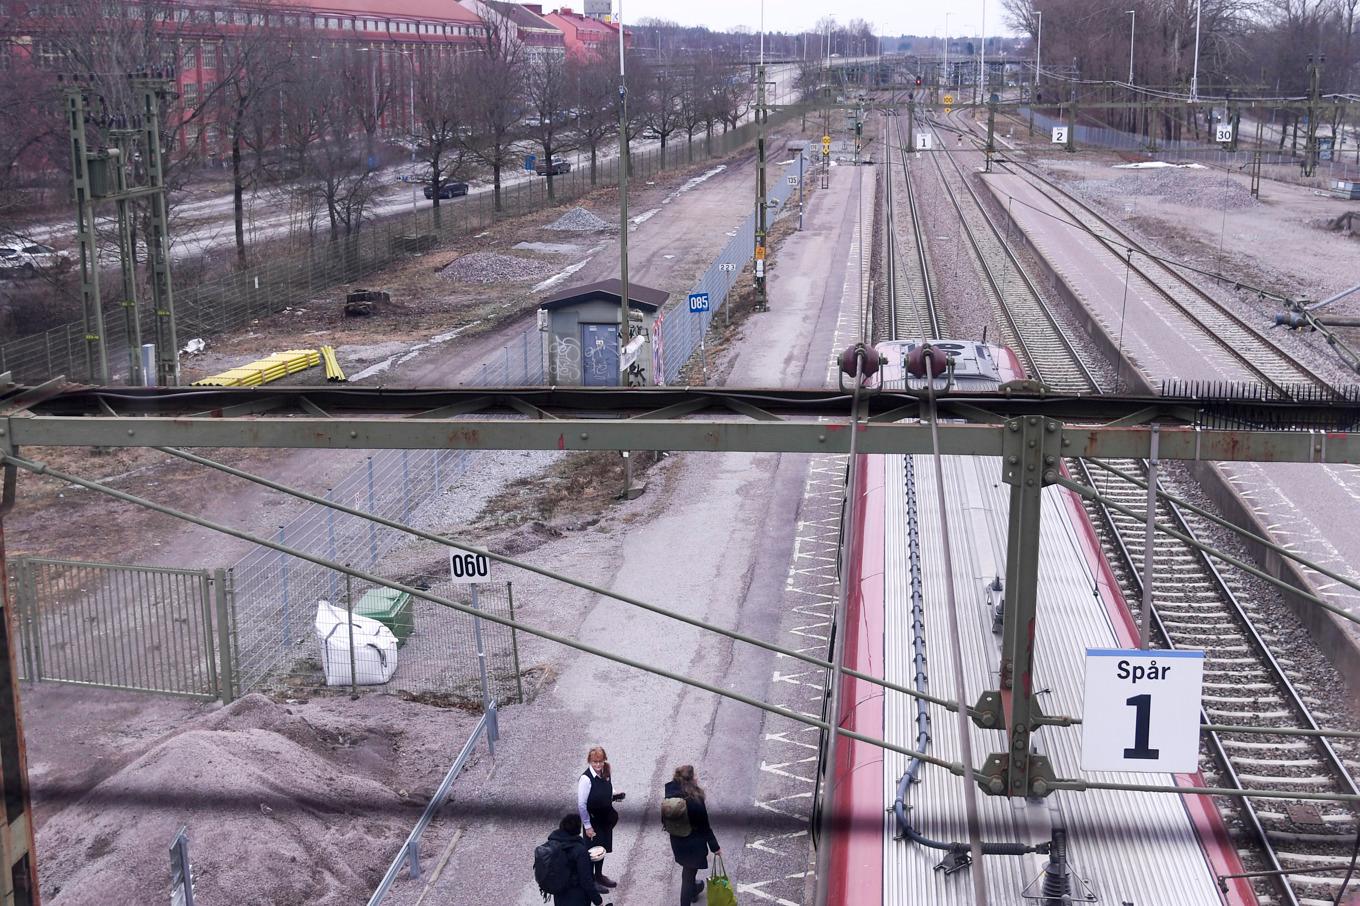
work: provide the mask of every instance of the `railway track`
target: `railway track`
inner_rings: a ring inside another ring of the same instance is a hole
[[[1202,719],[1205,723],[1273,728],[1320,728],[1307,694],[1291,681],[1281,660],[1273,654],[1268,608],[1234,579],[1221,572],[1206,554],[1165,535],[1154,538],[1153,627],[1167,647],[1206,650]],[[1334,903],[1340,887],[1340,872],[1309,874],[1308,868],[1348,862],[1357,832],[1356,816],[1346,807],[1300,801],[1244,799],[1219,806],[1227,818],[1235,818],[1263,845],[1242,852],[1250,870],[1306,869],[1303,873],[1257,884],[1262,901],[1308,906]],[[1325,739],[1205,732],[1206,747],[1220,767],[1204,770],[1209,783],[1247,790],[1307,789],[1316,792],[1360,794],[1355,782],[1335,748]],[[1097,502],[1083,501],[1122,586],[1141,597],[1145,523]],[[1105,472],[1095,472],[1078,459],[1068,461],[1072,474],[1120,504],[1139,511],[1146,503],[1146,489]],[[1209,523],[1159,497],[1157,516],[1193,538],[1206,537]],[[1146,482],[1146,469],[1141,462],[1111,463]]]
[[[919,214],[913,179],[902,138],[900,117],[885,112],[884,194],[887,301],[886,335],[874,339],[938,338],[942,336],[931,275],[927,248]],[[908,226],[904,229],[897,216],[898,184],[901,184]]]
[[[1062,210],[1074,226],[1073,241],[1092,241],[1128,269],[1130,280],[1164,299],[1183,327],[1202,339],[1220,359],[1230,361],[1242,370],[1242,379],[1259,381],[1283,397],[1337,395],[1330,383],[1284,352],[1266,335],[1156,256],[1075,195],[1037,171],[1036,167],[1013,160],[995,162],[997,167],[1025,179]]]
[[[1088,364],[1058,323],[1057,318],[1023,265],[1011,250],[1001,231],[987,214],[975,189],[969,184],[963,167],[941,141],[942,152],[925,155],[933,162],[953,208],[960,219],[970,254],[983,277],[983,286],[993,306],[999,313],[1003,341],[1018,353],[1030,373],[1049,387],[1070,392],[1091,392],[1099,389]]]
[[[1219,570],[1205,553],[1168,536],[1154,538],[1153,626],[1165,646],[1206,650],[1203,721],[1208,724],[1317,729],[1316,701],[1290,679],[1287,663],[1271,652],[1278,638],[1268,626],[1274,605]],[[1313,906],[1333,903],[1340,891],[1342,873],[1317,870],[1348,862],[1359,827],[1355,813],[1343,806],[1284,800],[1243,799],[1219,805],[1250,843],[1240,847],[1248,870],[1301,872],[1253,882],[1261,902]],[[1034,374],[1051,386],[1099,392],[1099,383],[1015,257],[967,179],[965,168],[942,142],[945,154],[931,154],[959,217],[1010,342]],[[1360,793],[1337,748],[1325,739],[1205,732],[1202,762],[1209,783],[1246,790],[1306,789],[1319,792]],[[1129,600],[1141,600],[1145,523],[1090,500],[1083,503]],[[1151,260],[1143,279],[1180,284],[1162,293],[1207,337],[1222,329],[1236,336],[1254,331],[1173,271]],[[1242,358],[1259,355],[1264,361],[1247,369],[1281,392],[1331,392],[1331,388],[1266,343],[1249,343]],[[1103,472],[1097,481],[1083,461],[1069,460],[1070,473],[1135,512],[1146,506],[1146,489]],[[1208,537],[1209,522],[1159,497],[1157,517],[1195,538]],[[996,263],[1013,268],[1017,279],[996,284]],[[1142,462],[1112,464],[1146,480]],[[1116,231],[1101,241],[1113,253],[1112,243],[1129,241]],[[1176,295],[1205,297],[1190,304],[1177,304]],[[1086,208],[1065,195],[1078,211]]]

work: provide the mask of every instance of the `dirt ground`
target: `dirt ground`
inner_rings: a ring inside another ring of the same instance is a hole
[[[52,906],[161,902],[166,897],[169,844],[182,826],[188,830],[196,897],[204,903],[300,903],[355,902],[357,892],[373,889],[477,719],[474,715],[374,694],[276,702],[256,693],[225,707],[111,692],[46,685],[25,693],[27,706],[68,710],[68,722],[35,721],[28,729],[28,753],[38,827],[42,896]],[[267,853],[275,868],[261,872],[257,854]]]
[[[181,700],[46,684],[22,690],[44,898],[53,903],[154,902],[166,896],[166,848],[181,825],[189,826],[198,897],[204,902],[253,902],[279,904],[351,902],[370,892],[476,719],[465,712],[380,694],[274,699],[254,694],[226,708]],[[375,375],[373,382],[451,383],[502,341],[507,328],[532,316],[539,280],[501,281],[490,287],[450,281],[440,272],[457,257],[477,252],[546,257],[562,268],[564,256],[513,248],[519,242],[596,244],[617,235],[617,193],[603,189],[580,204],[615,225],[598,236],[546,231],[564,208],[501,224],[455,249],[413,258],[365,286],[386,289],[394,300],[371,318],[345,318],[339,309],[343,291],[218,339],[185,371],[190,380],[280,349],[332,344],[347,372],[356,373],[442,335],[457,333],[426,357]],[[230,564],[246,546],[52,479],[23,476],[17,508],[5,519],[10,553],[189,567]],[[631,230],[637,279],[676,292],[687,287],[749,210],[751,152],[740,152],[720,171],[709,161],[635,188],[629,219],[652,212]],[[27,448],[25,456],[225,523],[264,534],[290,519],[301,503],[198,469],[156,451]],[[497,497],[473,526],[441,527],[501,541],[499,546],[522,553],[570,532],[614,530],[599,524],[621,482],[621,463],[611,454],[585,454],[516,484]],[[362,452],[215,450],[204,454],[313,492],[327,488],[362,461]],[[600,279],[618,268],[613,247],[597,255],[571,282]],[[552,670],[526,660],[524,673],[535,686],[551,679]],[[634,474],[641,479],[650,463],[641,457]]]

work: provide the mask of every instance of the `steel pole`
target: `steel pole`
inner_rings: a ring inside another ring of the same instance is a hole
[[[1195,39],[1195,46],[1190,95],[1191,102],[1197,101],[1199,57],[1200,41],[1201,9],[1201,4],[1200,0],[1196,0]]]
[[[1136,17],[1136,10],[1128,10],[1127,13],[1131,15],[1130,38],[1129,65],[1128,81],[1131,87],[1134,81],[1134,48]]]

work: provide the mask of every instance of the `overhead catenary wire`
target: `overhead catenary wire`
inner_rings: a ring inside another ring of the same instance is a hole
[[[570,577],[516,558],[435,534],[383,516],[302,491],[191,452],[169,447],[154,447],[160,452],[215,469],[225,473],[333,510],[373,522],[427,541],[485,557],[491,560],[573,586],[587,592],[612,599],[708,631],[825,669],[831,669],[831,663],[796,650],[788,649],[745,634],[696,619],[612,590]],[[914,690],[858,671],[846,670],[853,677],[920,698],[951,711],[956,710],[960,704],[939,697],[918,693]],[[271,543],[264,546],[278,549],[279,545]]]
[[[905,755],[914,754],[910,748],[843,728],[829,722],[651,664],[640,661],[483,609],[478,609],[420,588],[299,550],[243,530],[233,528],[108,486],[102,483],[59,471],[44,464],[13,455],[5,455],[0,462],[40,475],[45,475],[245,541],[263,546],[314,564],[457,611],[466,615],[512,628],[579,651],[672,680],[832,733],[832,738],[844,736]],[[963,773],[962,765],[928,756],[924,759],[959,776]],[[903,687],[901,691],[911,694],[912,690]]]

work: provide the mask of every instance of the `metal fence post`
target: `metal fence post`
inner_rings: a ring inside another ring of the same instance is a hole
[[[229,704],[235,699],[235,672],[230,628],[231,624],[229,613],[227,589],[227,572],[225,568],[216,568],[213,573],[213,579],[217,628],[217,652],[219,693],[223,704]]]
[[[283,631],[283,643],[285,647],[291,643],[290,606],[290,569],[288,556],[280,550],[279,554],[282,570],[281,582],[282,586],[282,609]],[[280,545],[286,545],[286,526],[279,526],[278,541]]]
[[[193,885],[187,831],[187,826],[182,826],[176,835],[170,847],[171,906],[194,906]]]
[[[372,457],[370,454],[367,458],[366,466],[367,476],[367,490],[368,494],[367,503],[369,512],[376,512],[375,507],[374,470]],[[369,530],[370,566],[375,565],[377,561],[377,531],[375,522],[369,519]]]
[[[517,642],[517,632],[514,626],[510,627],[512,651],[512,659],[517,689],[518,703],[524,704],[524,698]],[[514,611],[512,583],[507,581],[506,585],[509,608],[509,617],[513,622],[515,618]]]
[[[335,509],[326,507],[326,518],[328,541],[328,558],[332,561],[336,560],[337,555],[334,525]],[[330,599],[334,601],[338,592],[338,576],[334,570],[330,570]],[[329,503],[332,495],[332,489],[328,489],[324,497]]]
[[[480,683],[484,713],[492,714],[494,710],[494,703],[491,698],[480,617],[473,617],[475,647],[478,660]],[[488,732],[488,744],[492,755],[494,755],[495,721],[494,716],[489,719]],[[474,610],[480,610],[478,588],[475,583],[470,586],[471,590],[471,605]]]
[[[403,522],[409,524],[410,520],[411,501],[410,488],[409,457],[409,450],[402,450],[402,478],[403,500]]]
[[[347,572],[345,576],[346,591],[345,596],[349,645],[349,659],[351,670],[351,700],[358,700],[357,685],[356,654],[354,640],[353,608],[352,593],[352,576]]]

